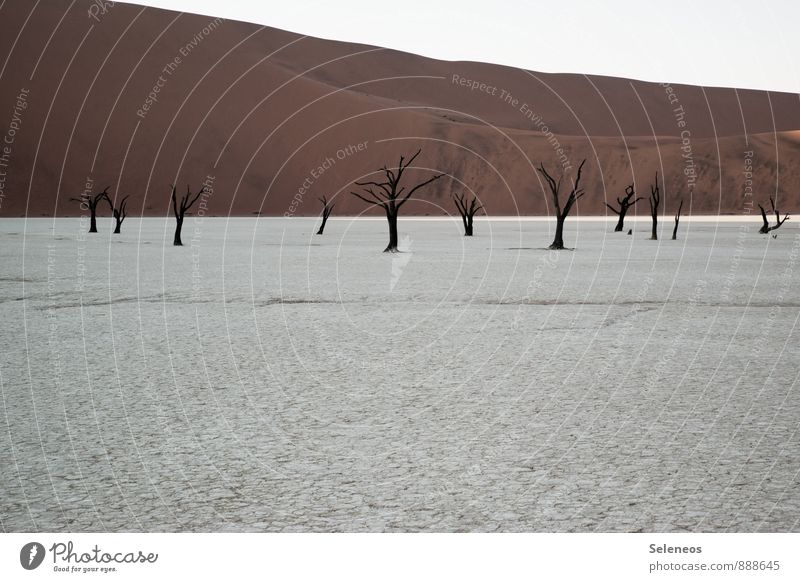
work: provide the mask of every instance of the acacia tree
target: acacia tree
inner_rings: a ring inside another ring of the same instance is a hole
[[[384,166],[380,170],[385,174],[385,180],[381,182],[374,181],[354,182],[361,187],[368,196],[355,192],[350,193],[368,204],[382,207],[386,214],[389,230],[389,242],[384,252],[398,252],[398,240],[397,223],[399,210],[411,197],[416,191],[442,177],[444,174],[438,174],[426,180],[415,185],[406,192],[406,188],[400,185],[405,171],[421,152],[420,148],[407,162],[402,155],[396,168],[388,168]]]
[[[322,221],[320,226],[316,234],[318,235],[322,235],[327,221],[335,205],[330,203],[324,195],[319,199],[323,204]]]
[[[173,184],[171,198],[173,212],[176,219],[176,226],[173,244],[175,246],[182,246],[181,236],[181,232],[184,218],[186,213],[195,203],[206,190],[205,185],[193,196],[187,184],[187,194],[182,197],[179,204],[176,195],[176,188]]]
[[[762,234],[766,234],[781,227],[785,221],[789,219],[789,215],[787,213],[782,220],[779,211],[776,209],[773,198],[770,196],[770,202],[772,210],[775,214],[776,218],[776,223],[774,226],[770,226],[765,209],[760,204],[758,205],[762,214],[763,224],[759,231]]]
[[[649,200],[651,216],[652,218],[652,225],[651,240],[658,240],[657,232],[658,208],[661,200],[660,191],[658,183],[658,172],[656,172],[655,179],[655,185],[651,185],[651,192]]]
[[[114,234],[117,234],[121,233],[121,226],[127,216],[127,202],[129,195],[122,198],[118,207],[115,207],[114,204],[108,196],[106,198],[112,211],[112,214],[115,220],[115,225]]]
[[[473,196],[472,202],[468,202],[466,194],[457,194],[453,193],[452,196],[458,210],[461,216],[465,232],[465,236],[473,236],[473,220],[478,211],[482,210],[483,206],[478,204],[477,196]]]
[[[612,207],[609,203],[604,203],[610,210],[618,215],[618,221],[614,230],[615,232],[619,232],[623,230],[625,217],[629,209],[639,201],[643,199],[643,197],[638,197],[632,200],[631,200],[635,195],[634,183],[625,188],[625,196],[617,198],[617,204],[619,205],[619,209]]]
[[[677,233],[683,202],[683,198],[680,201],[679,207],[676,214],[674,218],[675,223],[672,235],[672,240],[677,240]]]
[[[72,198],[69,200],[79,202],[82,207],[85,205],[90,212],[90,233],[97,233],[97,227],[96,216],[98,204],[103,200],[108,200],[110,205],[111,203],[107,192],[110,187],[106,187],[102,192],[93,195],[87,192],[82,193],[79,198]]]
[[[579,167],[572,188],[562,208],[559,198],[561,183],[563,178],[563,174],[557,181],[548,173],[542,163],[538,169],[545,179],[550,189],[556,213],[556,230],[554,240],[548,249],[557,250],[564,249],[563,238],[563,228],[565,220],[575,202],[585,194],[585,191],[579,187],[582,169],[586,161],[584,158]]]

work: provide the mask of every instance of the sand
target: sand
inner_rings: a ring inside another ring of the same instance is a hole
[[[436,170],[449,176],[404,209],[407,214],[438,215],[453,213],[452,191],[472,191],[480,197],[490,215],[547,215],[553,205],[533,168],[543,162],[554,172],[588,158],[584,181],[588,192],[577,211],[598,216],[633,181],[645,193],[659,171],[669,212],[684,198],[687,212],[705,214],[744,213],[774,196],[785,211],[795,211],[800,203],[800,175],[796,131],[800,129],[800,102],[796,94],[652,83],[590,75],[546,74],[472,62],[445,62],[381,48],[311,38],[273,28],[118,3],[105,13],[89,17],[90,0],[5,1],[0,11],[0,133],[8,133],[21,92],[27,90],[27,103],[11,146],[0,205],[0,216],[77,216],[81,212],[71,197],[110,186],[113,195],[130,195],[131,214],[167,216],[171,183],[196,186],[210,178],[214,186],[207,213],[219,215],[318,215],[321,194],[337,200],[337,214],[360,215],[366,206],[348,194],[354,181],[421,148],[419,177]]]

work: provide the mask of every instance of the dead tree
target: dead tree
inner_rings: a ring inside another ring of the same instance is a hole
[[[451,195],[461,216],[465,232],[465,236],[473,236],[473,221],[474,217],[479,211],[483,209],[483,205],[478,205],[477,195],[473,197],[472,201],[468,203],[467,198],[465,194],[454,194]]]
[[[330,203],[324,195],[318,199],[323,203],[322,220],[321,224],[316,234],[318,235],[322,235],[327,221],[335,205]]]
[[[614,230],[615,232],[619,232],[623,231],[625,217],[629,209],[639,201],[643,199],[643,197],[638,197],[632,200],[631,200],[635,195],[634,185],[632,184],[625,188],[625,196],[617,198],[617,203],[619,206],[619,210],[606,203],[605,204],[610,210],[618,215],[618,221]]]
[[[672,240],[677,240],[677,232],[683,204],[683,198],[680,201],[679,207],[676,214],[674,218],[674,222],[675,222],[673,231],[672,236]]]
[[[107,200],[111,203],[107,192],[110,187],[106,187],[102,192],[93,195],[87,192],[83,192],[79,198],[71,198],[70,200],[75,201],[80,203],[81,207],[86,207],[90,213],[90,233],[97,233],[97,227],[96,216],[98,204],[103,200]]]
[[[582,169],[586,161],[584,158],[579,167],[572,188],[562,208],[560,204],[559,195],[563,175],[556,181],[546,170],[542,163],[538,169],[547,182],[553,199],[557,220],[555,237],[549,249],[555,250],[564,249],[563,238],[563,228],[565,220],[575,202],[581,198],[586,192],[579,187]]]
[[[652,218],[652,227],[651,240],[658,240],[657,230],[658,212],[658,208],[661,200],[660,191],[658,183],[658,172],[656,172],[655,179],[655,185],[651,185],[651,192],[649,200],[651,216]]]
[[[121,226],[127,216],[127,201],[129,195],[122,198],[118,207],[115,207],[114,204],[108,196],[106,198],[110,207],[111,207],[112,214],[115,220],[115,225],[114,234],[121,234]]]
[[[760,204],[758,205],[762,215],[763,225],[758,232],[762,234],[766,234],[781,227],[785,221],[789,219],[789,215],[787,213],[782,220],[779,211],[776,209],[773,198],[770,196],[770,202],[772,210],[775,214],[776,218],[776,223],[774,226],[770,226],[765,209]]]
[[[368,204],[382,207],[386,214],[389,230],[389,242],[384,252],[398,252],[398,238],[397,223],[399,210],[411,197],[416,191],[442,177],[442,174],[438,174],[426,180],[415,185],[406,192],[406,188],[400,186],[405,171],[422,151],[418,150],[407,162],[402,155],[397,168],[388,168],[384,166],[380,170],[385,174],[385,180],[381,182],[373,181],[355,182],[355,184],[362,187],[366,195],[355,192],[350,193]]]
[[[193,196],[187,184],[187,194],[182,197],[179,204],[176,195],[176,188],[173,184],[171,199],[173,211],[176,221],[176,226],[173,244],[175,246],[182,246],[181,236],[181,232],[184,219],[186,213],[195,203],[206,190],[205,185]]]

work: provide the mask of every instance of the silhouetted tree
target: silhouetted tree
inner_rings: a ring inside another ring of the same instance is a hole
[[[560,204],[559,195],[563,175],[556,181],[546,170],[542,163],[538,169],[545,179],[551,192],[556,213],[556,220],[557,220],[555,237],[548,249],[558,250],[564,248],[563,239],[563,228],[565,220],[575,202],[582,197],[585,193],[579,186],[582,170],[586,161],[584,158],[579,167],[572,188],[562,209]]]
[[[325,195],[318,199],[323,203],[322,220],[321,224],[316,234],[318,235],[322,235],[327,221],[335,205],[336,204],[330,204]]]
[[[765,209],[760,204],[758,205],[762,214],[763,224],[759,231],[762,234],[766,234],[781,227],[785,221],[789,219],[789,215],[787,213],[782,220],[779,211],[776,209],[773,198],[770,196],[770,201],[772,210],[775,214],[776,218],[776,223],[774,226],[770,226]]]
[[[179,204],[176,196],[176,188],[173,184],[172,189],[171,199],[173,211],[176,219],[176,227],[173,242],[174,246],[182,246],[181,236],[181,232],[184,218],[186,213],[207,189],[204,185],[194,196],[187,185],[187,194],[182,197]]]
[[[468,202],[466,194],[457,194],[453,193],[452,196],[458,210],[461,216],[465,232],[465,236],[473,236],[473,221],[474,217],[479,211],[483,209],[483,206],[478,204],[477,196],[474,196],[471,202]]]
[[[121,226],[127,216],[127,202],[129,195],[122,198],[120,202],[119,207],[115,207],[109,196],[105,196],[112,210],[112,214],[115,220],[115,225],[114,234],[119,234],[121,231]]]
[[[610,210],[618,215],[618,221],[614,230],[616,232],[620,232],[623,230],[625,217],[629,209],[639,201],[643,199],[643,197],[639,197],[631,200],[635,195],[634,185],[632,184],[625,188],[626,196],[617,198],[619,209],[617,209],[606,203],[605,204]]]
[[[651,192],[649,200],[651,216],[652,218],[652,227],[651,240],[657,240],[658,238],[657,232],[658,208],[661,200],[660,191],[658,183],[658,172],[656,172],[655,179],[655,185],[651,185]]]
[[[677,233],[683,202],[683,198],[680,201],[679,207],[676,214],[674,218],[675,223],[672,235],[672,240],[677,240]]]
[[[405,171],[421,152],[421,148],[406,162],[402,155],[397,167],[391,169],[384,166],[381,170],[385,176],[385,181],[381,182],[372,181],[360,182],[355,182],[356,185],[361,186],[371,199],[353,191],[351,194],[370,204],[382,207],[385,211],[389,228],[389,242],[384,252],[398,252],[398,240],[397,225],[398,213],[400,209],[416,191],[442,177],[442,174],[438,174],[424,181],[417,184],[404,194],[406,188],[400,186]]]
[[[90,233],[96,233],[97,229],[96,216],[98,204],[105,199],[111,204],[107,192],[110,187],[106,187],[102,192],[93,195],[89,193],[85,192],[78,198],[71,198],[70,200],[78,202],[83,206],[85,205],[90,212]]]

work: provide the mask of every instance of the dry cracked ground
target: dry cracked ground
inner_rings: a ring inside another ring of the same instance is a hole
[[[380,220],[330,219],[325,236],[316,236],[314,219],[186,219],[183,248],[171,247],[171,223],[158,219],[128,220],[121,235],[111,235],[108,221],[91,237],[80,219],[0,220],[0,389],[0,526],[12,531],[797,531],[800,512],[800,400],[797,389],[800,370],[800,231],[787,224],[775,239],[757,234],[757,222],[685,222],[679,240],[649,241],[649,223],[635,222],[633,236],[611,232],[611,222],[569,219],[566,243],[575,250],[546,252],[553,224],[544,221],[479,220],[473,239],[463,237],[457,220],[400,220],[401,254],[385,256],[386,225]]]

